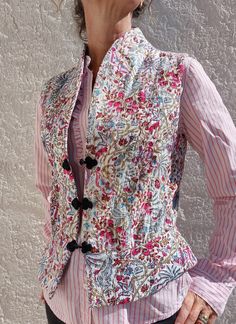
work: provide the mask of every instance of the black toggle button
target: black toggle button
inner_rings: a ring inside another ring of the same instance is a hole
[[[78,199],[77,197],[75,198],[74,198],[72,202],[72,205],[77,211],[81,205],[81,203]]]
[[[82,207],[82,209],[88,210],[86,209],[91,208],[93,207],[93,203],[88,199],[87,198],[83,198],[82,203],[79,201],[77,197],[75,198],[74,198],[72,202],[72,206],[77,210],[80,208],[78,207]]]
[[[76,241],[77,240],[73,240],[67,244],[66,248],[71,252],[72,252],[76,249],[81,247],[82,253],[85,253],[93,251],[93,249],[92,245],[86,242],[87,241],[82,242],[82,246],[78,245]]]
[[[89,156],[88,156],[84,159],[86,160],[80,159],[80,163],[81,165],[85,163],[87,168],[90,169],[91,169],[98,164],[98,163],[96,159],[93,159]]]
[[[66,247],[67,247],[68,250],[72,252],[76,249],[80,247],[79,246],[76,241],[77,240],[72,240],[74,241],[69,242]]]
[[[82,209],[88,210],[86,209],[91,208],[93,207],[93,203],[88,199],[87,198],[83,198],[82,203]]]
[[[86,253],[92,251],[92,245],[88,243],[85,241],[83,242],[82,243],[82,253]]]
[[[71,169],[70,166],[70,165],[67,159],[65,159],[62,164],[62,166],[65,170],[69,171]]]

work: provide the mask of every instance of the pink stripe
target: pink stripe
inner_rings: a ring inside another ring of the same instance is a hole
[[[184,90],[185,95],[183,100],[182,111],[188,111],[188,113],[192,115],[193,123],[196,125],[195,130],[198,131],[198,138],[202,139],[201,124],[201,123],[199,119],[201,112],[201,109],[199,113],[197,109],[194,110],[192,106],[193,102],[197,102],[198,98],[198,96],[204,98],[208,98],[206,97],[202,97],[206,95],[207,94],[203,92],[199,92],[202,90],[201,87],[201,81],[197,82],[198,81],[194,79],[190,79],[190,75],[188,79],[188,77],[185,79],[189,82],[186,82],[185,87],[185,92]],[[215,179],[217,179],[212,172],[213,172],[213,168],[207,169],[208,170],[206,171],[210,173],[208,179],[211,181],[208,184],[210,193],[212,194],[211,187],[211,183],[214,182],[214,187],[218,187],[219,189],[219,182],[217,183],[216,184]],[[191,130],[187,131],[188,137],[187,135],[188,140],[194,144],[194,148],[196,151],[197,143],[196,139],[197,140],[196,136],[194,139],[192,132],[192,128]],[[200,142],[202,147],[201,151],[197,151],[200,156],[204,156],[204,149],[203,144],[204,146],[203,138],[201,143],[201,140]],[[188,101],[188,103],[186,106],[184,105],[185,101],[185,96]],[[197,108],[199,109],[203,108],[200,103]],[[198,71],[198,75],[200,79],[201,73],[201,71]],[[187,123],[185,124],[189,127]],[[208,147],[209,151],[210,147]],[[213,163],[213,161],[210,162]],[[191,70],[191,65],[190,68]],[[205,158],[206,159],[206,155]]]

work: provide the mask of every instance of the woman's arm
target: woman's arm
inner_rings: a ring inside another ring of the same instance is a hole
[[[43,233],[46,240],[48,242],[50,238],[51,234],[51,225],[49,209],[50,208],[48,198],[49,194],[51,190],[51,167],[48,161],[47,154],[43,146],[40,135],[41,108],[43,95],[42,97],[42,93],[41,96],[40,101],[37,107],[36,113],[35,126],[34,150],[35,166],[35,185],[38,190],[42,193],[43,200],[44,214],[45,215],[44,220],[44,229]]]
[[[181,98],[181,118],[185,135],[190,144],[204,162],[204,170],[208,194],[213,200],[213,210],[215,222],[213,233],[209,241],[209,258],[200,258],[196,266],[189,270],[193,280],[190,289],[204,299],[215,311],[220,316],[223,312],[228,299],[233,289],[236,285],[236,129],[232,119],[219,94],[214,84],[208,76],[199,61],[192,57],[185,58],[186,66],[184,89]]]

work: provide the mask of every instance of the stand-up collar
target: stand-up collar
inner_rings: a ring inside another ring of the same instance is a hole
[[[118,50],[123,47],[127,46],[127,48],[132,47],[132,43],[136,43],[140,41],[145,39],[145,37],[143,33],[139,27],[132,27],[131,29],[122,33],[112,44],[106,53],[104,57],[101,66],[103,62],[112,58],[112,51],[114,50]],[[88,46],[84,41],[82,51],[80,57],[79,64],[84,61],[84,67],[88,68],[86,67],[90,64],[91,58],[88,54]]]

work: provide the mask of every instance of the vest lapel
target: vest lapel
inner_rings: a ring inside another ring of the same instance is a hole
[[[95,120],[99,122],[99,115],[102,109],[108,109],[104,107],[105,95],[104,89],[108,92],[113,87],[119,88],[120,86],[130,92],[132,84],[130,80],[133,76],[134,71],[137,66],[135,65],[136,61],[137,53],[136,49],[140,42],[146,41],[142,32],[138,27],[134,27],[122,35],[122,36],[115,40],[105,55],[98,71],[93,89],[90,106],[88,112],[88,127],[86,137],[86,154],[93,154],[94,150],[92,143],[95,126]],[[61,80],[57,81],[57,91],[60,90],[55,95],[55,100],[52,100],[49,108],[54,110],[53,116],[57,115],[58,121],[57,126],[54,119],[53,121],[54,127],[61,127],[61,132],[57,132],[58,140],[57,157],[60,162],[69,157],[68,150],[68,129],[72,114],[80,88],[84,69],[85,56],[87,52],[87,44],[84,43],[77,65],[61,76]],[[129,67],[133,68],[132,72]]]

